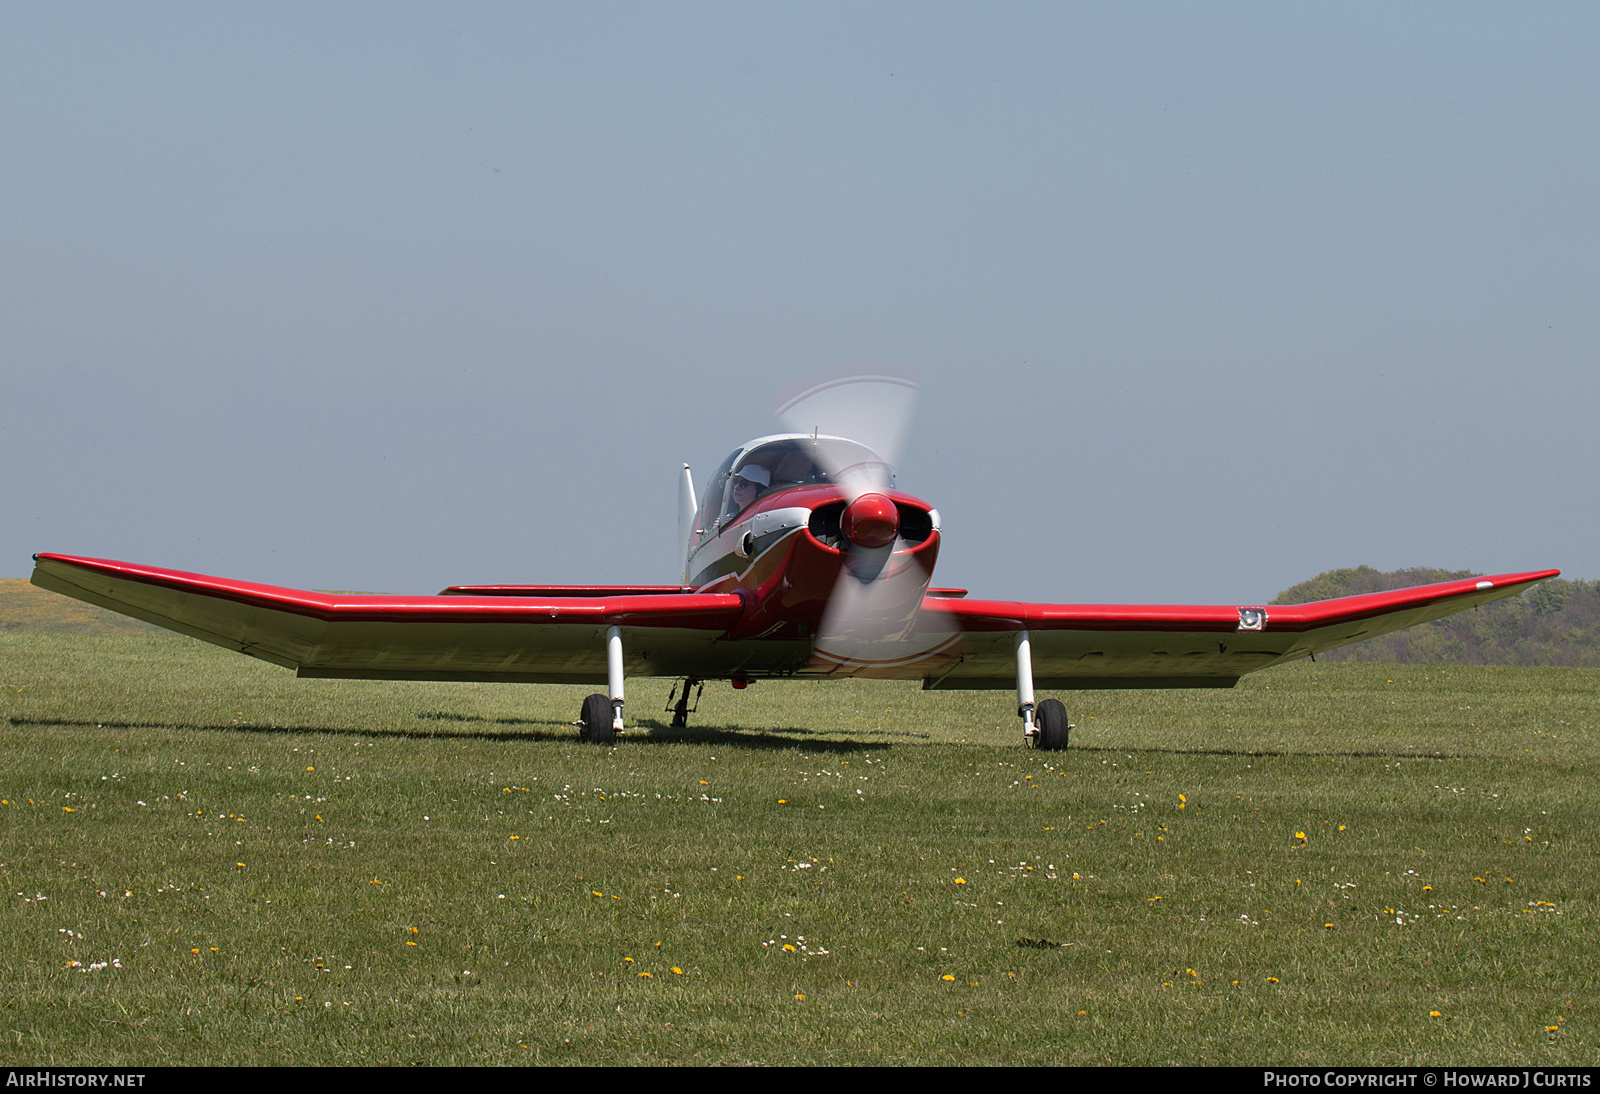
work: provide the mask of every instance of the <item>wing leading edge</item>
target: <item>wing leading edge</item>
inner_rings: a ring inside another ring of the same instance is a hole
[[[614,595],[575,595],[565,589],[532,596],[501,592],[488,595],[390,596],[335,594],[283,588],[113,561],[39,553],[32,584],[297,671],[303,677],[606,684],[605,632],[612,625],[623,628],[629,675],[686,675],[719,663],[715,640],[732,626],[745,607],[737,595],[623,590]]]
[[[1035,686],[1041,690],[1117,688],[1230,687],[1244,674],[1515,595],[1561,571],[1553,569],[1462,580],[1296,605],[1271,606],[1071,605],[929,598],[924,601],[917,630],[931,642],[941,635],[959,635],[960,656],[924,678],[924,689],[1004,689],[1016,687],[1014,634],[1029,631]]]

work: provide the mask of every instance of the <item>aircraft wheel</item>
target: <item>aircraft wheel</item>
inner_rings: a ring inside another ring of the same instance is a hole
[[[580,718],[580,741],[601,744],[614,744],[613,713],[611,701],[606,694],[596,693],[588,696],[584,701]]]
[[[1036,741],[1039,748],[1050,751],[1063,751],[1068,748],[1070,728],[1064,704],[1057,699],[1047,699],[1038,704],[1035,713],[1035,720],[1038,731]]]

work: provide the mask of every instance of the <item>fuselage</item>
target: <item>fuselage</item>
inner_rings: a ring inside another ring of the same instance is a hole
[[[873,589],[872,629],[879,637],[909,630],[929,587],[940,543],[939,516],[929,503],[895,488],[888,468],[869,449],[838,438],[786,435],[757,439],[737,450],[713,473],[698,508],[688,544],[684,585],[700,592],[733,593],[746,600],[746,610],[727,638],[813,644],[827,620],[827,608],[844,581]]]

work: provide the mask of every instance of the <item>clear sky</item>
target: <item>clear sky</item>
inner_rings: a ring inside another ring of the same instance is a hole
[[[947,532],[936,581],[990,596],[1057,601],[1255,602],[1335,565],[1436,566],[1494,572],[1558,566],[1574,577],[1600,578],[1600,5],[1430,4],[82,4],[9,2],[0,10],[0,576],[25,577],[35,550],[85,554],[302,587],[429,593],[454,582],[672,582],[677,469],[689,461],[698,484],[738,442],[776,430],[771,395],[804,374],[848,360],[891,361],[920,372],[925,388],[899,481],[940,508]]]

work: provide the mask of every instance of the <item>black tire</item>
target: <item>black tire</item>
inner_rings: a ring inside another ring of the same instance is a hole
[[[584,701],[580,718],[580,741],[599,744],[614,744],[615,736],[613,725],[613,710],[610,698],[606,694],[596,693],[588,696]]]
[[[1035,713],[1036,727],[1038,731],[1036,739],[1037,747],[1050,751],[1065,751],[1069,745],[1070,726],[1064,704],[1057,699],[1047,699],[1038,704]]]

